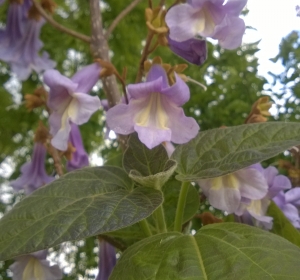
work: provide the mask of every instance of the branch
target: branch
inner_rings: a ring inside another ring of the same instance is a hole
[[[55,28],[74,37],[79,39],[87,43],[90,43],[91,39],[87,36],[83,34],[77,32],[73,30],[69,29],[58,23],[50,16],[45,11],[37,0],[32,0],[33,3],[36,8],[39,12],[45,19],[48,22]]]
[[[100,4],[99,0],[89,0],[90,5],[91,25],[91,41],[90,46],[92,54],[95,59],[98,58],[110,62],[109,51],[109,47],[106,39],[104,36],[102,21],[102,17],[100,8]],[[105,93],[110,107],[114,106],[120,102],[121,96],[118,85],[117,84],[116,77],[113,75],[102,79],[103,85],[103,89]],[[125,149],[127,140],[126,136],[119,135],[118,140],[122,148]]]
[[[131,4],[126,7],[114,20],[107,30],[105,34],[105,38],[108,39],[112,32],[123,18],[138,4],[143,0],[134,0]]]

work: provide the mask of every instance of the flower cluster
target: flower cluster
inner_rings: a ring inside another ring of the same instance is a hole
[[[6,25],[5,29],[0,30],[0,59],[6,62],[10,65],[11,69],[17,76],[19,80],[26,80],[34,69],[38,74],[44,70],[54,68],[56,64],[55,62],[49,59],[49,55],[44,51],[41,57],[39,53],[43,45],[39,38],[40,31],[45,22],[45,20],[38,16],[30,0],[25,0],[23,1],[11,1],[9,6]]]

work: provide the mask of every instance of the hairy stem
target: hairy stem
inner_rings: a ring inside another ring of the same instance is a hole
[[[146,219],[142,220],[139,223],[139,224],[145,235],[145,236],[149,237],[152,236],[152,233],[149,227],[149,225]]]
[[[187,196],[188,190],[190,183],[188,182],[182,182],[182,184],[180,192],[177,206],[175,219],[174,230],[177,231],[181,232],[182,230],[183,218],[183,214],[186,202],[186,198]]]

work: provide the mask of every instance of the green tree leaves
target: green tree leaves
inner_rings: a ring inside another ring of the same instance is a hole
[[[72,172],[33,193],[19,203],[6,215],[0,221],[0,256],[1,260],[53,246],[64,241],[80,239],[98,234],[116,230],[133,224],[149,216],[163,201],[162,193],[151,188],[139,187],[133,189],[133,182],[122,169],[114,167],[93,167]]]
[[[112,273],[110,280],[126,279],[177,280],[210,280],[233,279],[252,280],[257,279],[275,279],[279,280],[292,279],[299,279],[299,271],[298,269],[300,254],[299,248],[285,240],[275,235],[256,228],[244,225],[232,223],[223,223],[206,226],[202,228],[193,236],[173,232],[154,236],[143,240],[137,243],[124,252]]]
[[[287,149],[300,144],[300,123],[295,123],[269,122],[265,123],[250,124],[233,127],[214,129],[200,132],[197,137],[188,143],[177,147],[172,157],[178,164],[177,172],[179,173],[176,178],[183,181],[194,181],[202,179],[221,176],[227,174],[272,157]]]

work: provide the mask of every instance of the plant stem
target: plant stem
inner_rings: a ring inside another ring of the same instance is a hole
[[[47,14],[45,10],[43,9],[38,0],[32,0],[33,5],[34,5],[39,12],[45,19],[47,21],[55,28],[63,32],[81,40],[87,43],[89,43],[91,42],[91,38],[90,37],[80,33],[73,30],[69,29],[55,21],[51,16]]]
[[[154,212],[155,216],[156,224],[158,229],[160,233],[164,233],[168,231],[167,230],[165,219],[163,207],[162,205]]]
[[[152,236],[152,233],[149,227],[148,223],[146,219],[142,220],[139,223],[140,226],[146,236],[148,237]]]
[[[186,202],[186,199],[190,183],[191,182],[182,182],[181,188],[178,200],[175,219],[174,230],[177,231],[181,232],[182,230],[183,218],[183,214]]]
[[[141,82],[144,72],[144,63],[150,53],[149,51],[151,44],[153,38],[155,34],[151,31],[148,31],[148,33],[145,46],[142,53],[142,56],[139,63],[139,67],[137,75],[136,80],[135,82],[137,83]]]

